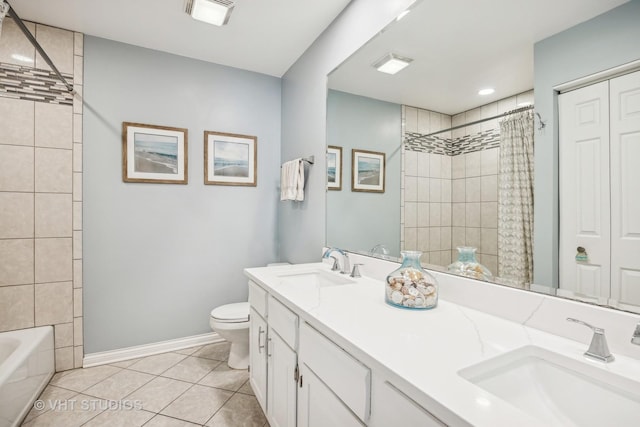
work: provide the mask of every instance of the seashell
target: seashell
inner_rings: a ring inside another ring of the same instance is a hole
[[[408,291],[408,292],[410,295],[415,297],[416,296],[419,294],[418,290],[414,287],[410,287]]]
[[[408,277],[414,282],[416,282],[423,278],[423,274],[419,271],[415,270],[411,270],[409,271],[408,272]]]
[[[431,296],[430,296],[426,298],[425,302],[425,306],[430,307],[435,305],[436,301],[435,297]]]
[[[398,291],[394,291],[391,295],[391,299],[394,303],[399,304],[402,302],[403,298],[403,297],[402,293]]]
[[[401,288],[401,290],[402,294],[406,294],[405,295],[409,293],[409,287],[406,286],[406,285]]]
[[[392,285],[392,289],[395,290],[400,290],[402,288],[402,284],[398,282],[396,282]]]
[[[426,287],[426,290],[425,295],[431,295],[435,293],[436,289],[434,286],[430,285]]]
[[[416,305],[414,300],[408,299],[403,302],[404,307],[405,306],[410,307],[414,307]]]
[[[425,306],[425,299],[423,297],[419,296],[415,298],[415,305],[421,307]]]

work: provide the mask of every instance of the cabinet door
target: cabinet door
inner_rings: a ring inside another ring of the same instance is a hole
[[[298,427],[326,427],[330,426],[349,427],[360,427],[365,426],[342,402],[336,395],[303,364],[300,364],[300,370],[302,387],[298,389]]]
[[[297,384],[296,378],[294,378],[296,366],[297,358],[296,354],[272,328],[270,327],[267,347],[268,365],[268,378],[267,382],[268,386],[267,411],[271,427],[295,427],[296,417],[296,406]]]
[[[250,383],[256,397],[264,412],[266,412],[267,396],[267,354],[266,350],[267,332],[267,325],[264,319],[251,307],[250,314]]]

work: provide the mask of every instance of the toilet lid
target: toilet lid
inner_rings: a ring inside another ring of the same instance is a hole
[[[239,303],[234,303],[221,306],[216,308],[211,311],[211,317],[219,321],[224,322],[244,322],[248,321],[250,307],[248,302],[243,302]]]

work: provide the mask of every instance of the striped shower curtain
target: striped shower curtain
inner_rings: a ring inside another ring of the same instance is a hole
[[[533,109],[507,116],[500,124],[500,147],[498,193],[498,274],[502,283],[527,288],[533,280],[533,227],[534,131],[534,116]]]

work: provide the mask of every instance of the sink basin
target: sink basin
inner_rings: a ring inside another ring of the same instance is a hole
[[[534,346],[527,346],[469,367],[459,371],[459,375],[474,384],[536,418],[540,419],[543,425],[558,426],[640,426],[640,384],[606,370],[606,366],[600,366],[585,362],[579,362],[556,353]]]
[[[277,276],[284,280],[291,282],[305,283],[308,287],[310,285],[318,287],[325,287],[357,283],[355,281],[343,276],[325,271],[319,270],[310,270],[312,271],[290,272]]]

